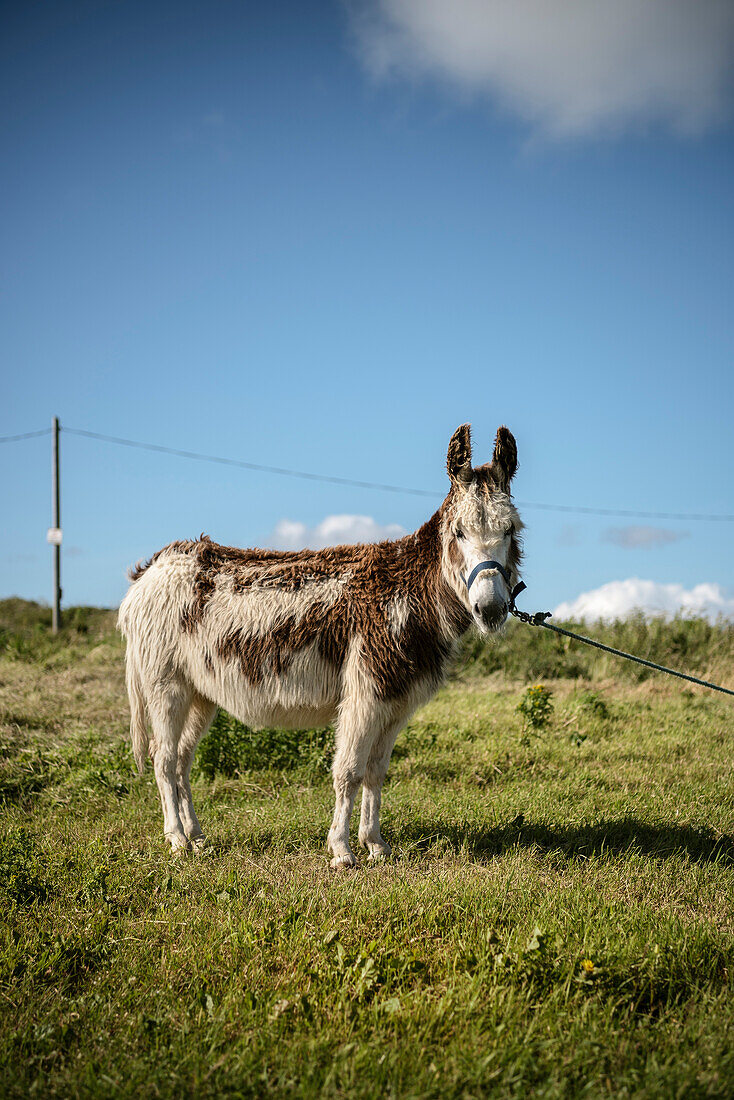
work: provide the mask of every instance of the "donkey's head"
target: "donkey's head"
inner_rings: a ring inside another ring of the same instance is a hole
[[[442,510],[443,572],[483,633],[498,630],[505,622],[511,600],[511,590],[517,582],[521,555],[520,534],[523,525],[511,499],[510,484],[517,467],[517,447],[512,433],[504,426],[498,428],[491,462],[476,468],[472,466],[470,426],[466,423],[454,433],[449,444],[447,466],[452,485]]]

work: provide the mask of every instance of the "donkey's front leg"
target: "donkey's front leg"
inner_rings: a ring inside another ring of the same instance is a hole
[[[356,866],[356,860],[349,843],[349,829],[356,792],[359,786],[360,780],[354,778],[347,772],[341,772],[337,774],[335,769],[334,784],[336,799],[334,816],[328,836],[328,847],[332,856],[331,865],[333,869],[352,867]]]
[[[373,861],[391,855],[391,847],[381,834],[379,820],[381,801],[381,791],[396,738],[403,721],[386,728],[376,739],[370,752],[364,778],[359,835],[359,844],[369,850],[369,859]]]
[[[334,788],[336,797],[334,816],[328,836],[328,847],[333,857],[331,863],[332,869],[356,866],[356,860],[349,843],[349,831],[355,796],[364,775],[374,735],[374,728],[371,721],[365,721],[364,716],[358,716],[352,708],[343,708],[336,728],[336,750],[332,767]]]

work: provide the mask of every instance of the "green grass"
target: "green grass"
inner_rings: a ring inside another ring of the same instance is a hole
[[[536,630],[514,627],[503,644],[468,644],[458,677],[413,719],[396,746],[383,803],[383,829],[395,848],[394,861],[337,875],[329,870],[324,844],[332,807],[329,731],[250,733],[222,714],[202,747],[194,783],[197,808],[214,846],[205,856],[173,858],[164,849],[160,809],[151,770],[137,779],[129,752],[121,646],[110,613],[80,609],[59,641],[50,637],[42,608],[0,602],[0,1026],[0,1096],[323,1097],[730,1097],[734,1091],[734,903],[734,789],[731,776],[733,711],[726,699],[574,650]],[[731,685],[732,627],[683,622],[594,629],[594,636]],[[540,679],[553,692],[549,724],[535,730],[518,709],[527,686]]]

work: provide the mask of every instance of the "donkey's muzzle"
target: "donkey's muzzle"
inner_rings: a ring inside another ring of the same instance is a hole
[[[471,602],[472,610],[475,620],[482,630],[490,632],[499,630],[506,620],[510,605],[505,601],[494,598],[483,605],[478,600]],[[510,578],[504,566],[495,560],[485,560],[476,565],[467,578],[463,578],[470,596],[472,586],[477,577],[486,570],[501,576],[507,587],[508,592],[512,590]]]
[[[491,603],[482,607],[476,602],[472,609],[476,620],[489,632],[493,632],[499,630],[505,623],[509,609],[508,605],[504,603],[499,604]]]

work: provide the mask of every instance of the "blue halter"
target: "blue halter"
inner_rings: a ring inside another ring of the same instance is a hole
[[[499,573],[503,578],[509,591],[511,591],[511,602],[510,607],[514,606],[515,599],[527,586],[521,581],[512,589],[510,577],[505,567],[500,563],[494,560],[485,560],[476,565],[467,578],[463,578],[467,587],[468,592],[476,578],[483,570],[493,570]]]

